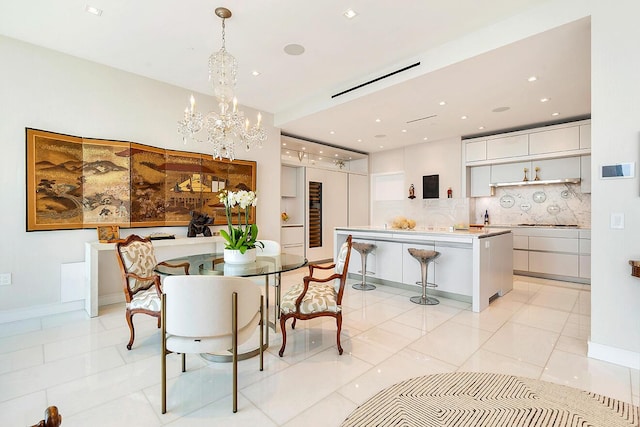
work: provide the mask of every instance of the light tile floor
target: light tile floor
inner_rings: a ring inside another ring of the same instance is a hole
[[[263,372],[259,372],[257,358],[240,362],[239,385],[239,413],[231,413],[231,365],[208,362],[193,354],[187,357],[188,372],[181,374],[178,355],[168,356],[168,414],[160,414],[160,336],[154,318],[138,314],[135,319],[137,336],[132,351],[125,350],[128,334],[122,305],[102,307],[98,318],[88,318],[82,311],[0,325],[0,425],[22,426],[36,423],[48,405],[57,405],[64,417],[63,426],[202,426],[206,425],[289,426],[336,426],[360,404],[385,387],[415,376],[454,371],[477,371],[505,373],[549,381],[600,393],[638,405],[640,401],[640,372],[586,357],[590,323],[589,286],[514,276],[514,290],[493,302],[483,313],[471,313],[469,304],[443,298],[440,305],[424,307],[409,302],[409,296],[419,293],[383,286],[369,292],[355,291],[348,284],[344,298],[343,355],[338,356],[335,345],[335,324],[332,319],[298,322],[297,330],[289,332],[287,349],[282,359],[277,354],[281,342],[280,335],[272,332]],[[307,270],[303,269],[283,275],[283,290],[300,280]]]

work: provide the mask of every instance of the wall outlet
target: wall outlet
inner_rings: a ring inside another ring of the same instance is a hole
[[[11,283],[11,273],[0,273],[0,286],[6,285],[10,285]]]

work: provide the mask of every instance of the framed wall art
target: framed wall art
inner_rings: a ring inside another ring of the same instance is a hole
[[[85,138],[26,128],[27,209],[27,231],[91,228],[104,226],[133,227],[188,226],[191,211],[204,212],[214,219],[214,225],[226,224],[224,206],[219,203],[218,194],[221,190],[256,190],[256,162],[243,160],[216,160],[206,154],[168,150],[131,142]],[[249,223],[255,222],[255,207],[250,210]]]

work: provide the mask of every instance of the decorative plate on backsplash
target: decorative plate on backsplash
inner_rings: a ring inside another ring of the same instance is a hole
[[[539,203],[543,203],[546,199],[547,196],[546,195],[543,191],[538,191],[534,193],[533,192],[532,198],[534,202]]]
[[[547,207],[547,212],[552,215],[556,215],[560,212],[560,208],[559,206],[554,204]]]
[[[514,206],[515,202],[515,200],[513,196],[509,195],[503,195],[500,199],[500,203],[501,207],[506,208],[510,208]]]
[[[531,208],[531,204],[526,202],[521,204],[520,205],[520,209],[523,211],[529,211]]]

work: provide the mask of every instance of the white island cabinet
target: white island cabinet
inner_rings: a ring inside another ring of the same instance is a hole
[[[415,283],[421,279],[419,262],[408,254],[408,248],[412,247],[429,249],[438,251],[442,254],[435,262],[429,265],[428,282],[437,284],[437,291],[447,296],[460,296],[471,301],[473,312],[480,312],[488,306],[490,298],[497,294],[501,296],[513,288],[512,274],[513,270],[513,238],[510,230],[466,231],[389,230],[373,227],[339,227],[335,229],[334,244],[334,258],[340,246],[351,233],[353,240],[372,243],[378,247],[369,256],[367,270],[371,270],[375,273],[367,278],[380,283],[405,287],[414,286],[417,292],[421,292],[420,285]],[[349,272],[359,276],[361,261],[359,254],[352,250]]]

